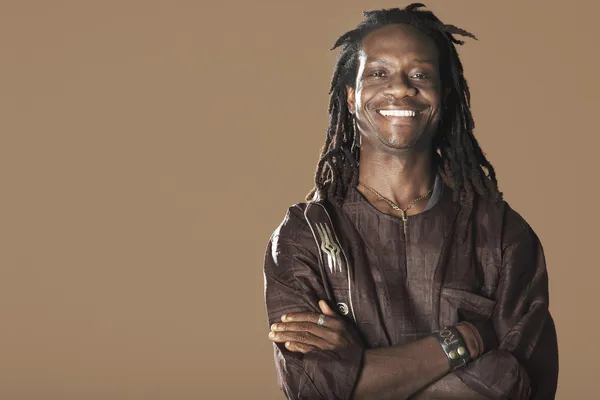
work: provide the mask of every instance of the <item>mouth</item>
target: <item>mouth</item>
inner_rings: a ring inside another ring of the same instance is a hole
[[[377,109],[376,112],[378,115],[395,124],[402,124],[411,123],[416,120],[420,117],[424,110],[404,108],[401,109],[397,108],[391,109]]]

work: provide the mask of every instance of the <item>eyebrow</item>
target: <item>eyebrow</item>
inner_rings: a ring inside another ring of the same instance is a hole
[[[435,65],[435,60],[424,59],[420,59],[416,58],[411,61],[422,64],[428,64]],[[393,61],[387,58],[376,58],[374,59],[367,59],[368,64],[369,63],[380,62],[389,62]]]

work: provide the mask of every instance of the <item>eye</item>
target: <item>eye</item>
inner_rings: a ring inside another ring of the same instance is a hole
[[[386,76],[386,74],[385,72],[381,70],[377,70],[369,74],[369,76],[374,77],[382,77]]]
[[[411,76],[417,79],[426,79],[429,77],[426,74],[422,73],[416,73]]]

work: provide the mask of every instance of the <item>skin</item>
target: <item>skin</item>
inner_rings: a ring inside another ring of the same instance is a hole
[[[439,52],[433,41],[409,25],[396,24],[383,27],[364,37],[358,57],[358,70],[354,87],[347,87],[347,99],[350,111],[354,115],[361,139],[361,160],[359,168],[360,180],[403,208],[413,200],[426,193],[432,187],[435,176],[432,167],[432,140],[437,131],[443,108],[443,99],[449,94],[450,89],[443,90],[439,68]],[[378,109],[407,108],[420,111],[416,118],[403,118],[399,120],[391,120],[379,114]],[[391,215],[401,216],[399,212],[394,210],[385,202],[360,185],[358,189],[378,210]],[[422,212],[428,201],[424,198],[407,211],[408,216]]]
[[[433,182],[431,163],[432,140],[437,132],[442,108],[442,85],[439,69],[439,52],[434,42],[409,25],[396,24],[383,27],[371,33],[364,38],[358,54],[358,68],[354,86],[346,88],[349,111],[354,115],[361,138],[361,160],[359,172],[360,180],[402,207],[428,191]],[[315,325],[320,314],[290,315],[285,323],[272,327],[273,332],[280,331],[286,332],[270,338],[276,341],[287,341],[289,350],[305,352],[319,348],[328,348],[332,341],[341,340],[332,336],[331,332]],[[378,109],[411,109],[420,111],[416,118],[388,119],[379,114]],[[375,206],[383,212],[394,215],[399,213],[371,192],[359,186],[358,190]],[[428,199],[424,199],[408,210],[407,215],[414,215],[425,207]],[[322,300],[319,305],[324,314],[332,317],[336,314]],[[292,332],[307,332],[301,339]]]
[[[357,344],[363,345],[359,336],[354,328],[346,323],[329,306],[325,300],[320,300],[318,304],[322,312],[326,317],[323,325],[317,324],[321,314],[312,312],[285,314],[281,317],[282,323],[272,324],[269,337],[273,342],[284,343],[287,349],[291,351],[305,353],[316,350],[333,350],[342,349]],[[471,355],[478,355],[477,346],[473,340],[467,340],[472,338],[472,332],[460,324],[457,328],[465,338]]]
[[[281,319],[283,323],[272,324],[269,338],[275,342],[285,343],[287,349],[291,351],[306,353],[317,349],[324,350],[334,350],[344,348],[356,344],[362,345],[359,336],[353,328],[345,323],[329,306],[325,300],[319,300],[319,308],[326,317],[325,322],[322,326],[317,323],[321,314],[315,313],[298,313],[283,315]]]
[[[398,157],[405,159],[412,155],[429,152],[432,138],[436,133],[442,109],[442,88],[438,65],[438,50],[433,41],[408,25],[389,25],[364,38],[362,47],[358,54],[359,67],[354,87],[346,87],[349,109],[354,115],[367,153],[378,153],[388,156],[385,158]],[[413,118],[388,119],[376,111],[389,108],[407,108],[419,111],[419,115]],[[398,40],[399,35],[410,36],[414,40]]]
[[[449,374],[449,363],[437,340],[431,336],[405,345],[366,350],[363,368],[351,399],[403,399],[410,398],[415,400],[436,398],[470,400],[481,400],[486,398],[470,389],[453,374]],[[324,300],[319,300],[319,308],[326,317],[323,325],[318,325],[319,313],[296,313],[283,315],[281,323],[272,324],[269,337],[273,342],[285,343],[287,349],[293,352],[306,353],[317,350],[337,350],[358,344],[364,347],[354,326],[348,324],[335,313]],[[470,354],[474,360],[481,355],[473,331],[463,325],[459,324],[455,326],[464,338]]]
[[[435,43],[411,26],[398,24],[383,27],[364,37],[358,57],[359,63],[355,85],[347,88],[347,98],[350,112],[354,114],[361,139],[361,160],[359,170],[360,181],[374,188],[385,197],[402,207],[424,194],[432,187],[435,178],[432,166],[432,140],[436,134],[443,108],[443,102],[450,90],[443,90],[439,70],[439,55]],[[436,339],[429,337],[401,346],[366,350],[363,368],[354,392],[354,399],[365,398],[429,398],[441,395],[448,399],[449,392],[460,398],[482,399],[480,395],[473,392],[449,372],[449,363]],[[324,301],[320,300],[319,307],[326,318],[323,327],[317,324],[320,313],[300,313],[284,315],[281,323],[273,324],[269,336],[272,341],[286,344],[286,348],[291,351],[305,353],[316,350],[334,350],[361,343],[354,327],[346,324]],[[382,212],[397,216],[401,214],[360,185],[358,188],[366,199]],[[473,358],[478,357],[476,333],[459,323],[457,328],[464,338]],[[411,109],[419,112],[415,118],[386,118],[377,112],[382,109]],[[418,213],[425,207],[427,200],[423,199],[407,211],[408,216]]]

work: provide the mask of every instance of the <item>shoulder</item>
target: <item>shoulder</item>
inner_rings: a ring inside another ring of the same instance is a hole
[[[310,234],[311,238],[312,236],[311,230],[305,217],[305,212],[309,203],[303,202],[294,204],[288,207],[283,219],[271,235],[270,241],[277,240],[284,240],[294,242],[298,242]]]
[[[474,213],[478,227],[497,237],[499,241],[502,249],[517,241],[524,235],[534,234],[530,226],[522,215],[518,212],[505,200],[498,201],[491,199],[481,198],[478,203]]]
[[[311,264],[318,262],[318,251],[312,231],[305,217],[305,213],[310,203],[303,202],[291,205],[287,210],[281,222],[270,236],[266,251],[266,259],[271,261],[275,264],[279,264],[283,262],[287,259],[301,260],[306,263]]]
[[[533,230],[524,217],[509,205],[508,202],[505,202],[505,208],[502,231],[503,232],[502,239],[502,245],[503,249],[510,245],[518,242],[525,236],[529,237],[532,236],[536,236]]]

